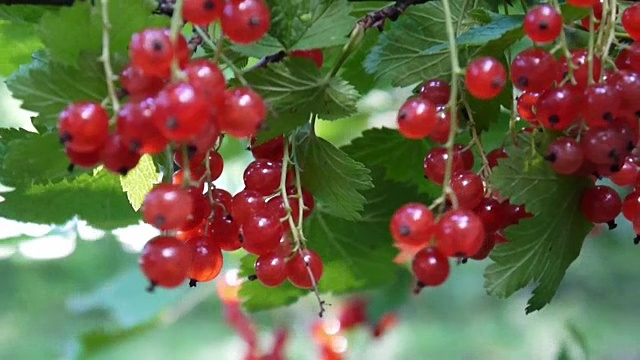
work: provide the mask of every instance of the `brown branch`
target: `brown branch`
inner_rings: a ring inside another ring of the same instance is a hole
[[[386,20],[396,21],[402,13],[404,13],[410,6],[425,3],[431,0],[397,0],[395,4],[386,7],[368,14],[358,21],[358,24],[365,29],[376,28],[380,31],[383,31]]]

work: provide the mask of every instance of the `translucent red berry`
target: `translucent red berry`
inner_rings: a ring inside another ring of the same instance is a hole
[[[619,186],[629,186],[635,184],[638,178],[640,172],[640,168],[633,158],[627,157],[625,160],[623,165],[620,170],[609,177],[610,180],[615,184]]]
[[[182,141],[187,141],[195,137],[198,133],[202,132],[207,124],[208,117],[202,115],[208,112],[208,102],[204,93],[199,91],[189,83],[185,82],[178,82],[169,85],[159,93],[156,99],[156,104],[158,108],[158,114],[155,119],[155,123],[158,130],[169,140]]]
[[[545,158],[550,164],[553,170],[560,174],[566,175],[575,173],[582,165],[584,158],[584,154],[581,146],[575,139],[568,137],[560,137],[553,141],[549,146]]]
[[[279,188],[282,174],[282,161],[260,160],[255,160],[246,167],[243,178],[246,189],[253,190],[265,196],[272,195]]]
[[[161,77],[147,74],[139,68],[131,65],[128,65],[121,73],[119,79],[123,89],[124,89],[130,98],[141,100],[155,95],[164,87],[166,80]]]
[[[470,210],[461,210],[452,210],[444,214],[439,220],[435,229],[435,233],[436,245],[445,256],[467,258],[475,254],[481,247],[484,241],[485,235],[484,225],[478,216]]]
[[[161,230],[177,230],[183,227],[189,221],[193,207],[193,200],[187,189],[180,186],[169,184],[159,184],[146,195],[142,207],[142,213],[144,221]]]
[[[563,24],[562,17],[558,11],[553,6],[546,4],[538,5],[530,9],[525,16],[523,24],[525,34],[533,41],[539,43],[546,43],[554,41],[561,33]]]
[[[535,110],[539,96],[539,93],[525,91],[521,95],[517,97],[516,109],[519,116],[524,120],[536,126],[538,123],[536,115]]]
[[[622,102],[618,93],[618,90],[612,85],[602,83],[592,85],[586,88],[584,94],[586,104],[585,105],[585,111],[583,111],[583,116],[585,120],[590,127],[609,127],[615,119],[615,115],[619,112]]]
[[[432,149],[425,158],[423,167],[425,176],[430,180],[439,185],[443,184],[448,153],[446,148],[438,147]],[[455,174],[461,171],[470,170],[473,166],[473,155],[468,150],[464,151],[459,147],[453,150],[452,174]]]
[[[273,252],[259,256],[254,267],[257,279],[264,285],[270,287],[276,287],[282,284],[287,278],[287,264],[285,258]]]
[[[85,102],[79,102],[68,105],[60,114],[58,120],[58,126],[60,141],[67,147],[74,151],[81,152],[91,152],[101,147],[105,142],[109,134],[109,115],[103,107],[99,103]]]
[[[167,78],[170,74],[170,67],[173,60],[174,56],[178,56],[178,50],[173,45],[170,38],[168,29],[152,28],[148,28],[140,32],[133,34],[129,46],[129,53],[132,65],[143,71],[146,74],[163,78]],[[186,40],[181,36],[179,36],[179,47],[187,48]]]
[[[640,4],[633,4],[627,8],[623,11],[621,21],[624,28],[631,38],[636,41],[640,41]]]
[[[216,245],[225,251],[234,251],[240,249],[242,245],[240,241],[240,228],[237,222],[225,214],[221,211],[216,211],[212,219],[209,223],[207,235],[211,237]]]
[[[247,88],[237,88],[225,92],[225,107],[218,121],[222,131],[236,138],[248,138],[253,136],[261,127],[266,117],[266,107],[262,98],[252,90]]]
[[[114,173],[122,175],[127,175],[129,171],[136,167],[141,157],[139,153],[131,151],[129,145],[123,142],[119,134],[116,133],[109,136],[102,149],[100,155],[100,159],[106,169]]]
[[[168,236],[157,236],[145,244],[139,259],[139,265],[143,273],[151,282],[153,287],[155,285],[167,288],[173,288],[178,286],[186,280],[192,259],[192,254],[187,244],[174,237]]]
[[[117,132],[120,136],[123,143],[132,151],[142,154],[157,154],[164,151],[169,142],[155,126],[157,114],[157,108],[153,98],[148,98],[138,102],[132,101],[125,104],[118,114],[117,121]]]
[[[399,132],[405,137],[411,139],[422,139],[431,133],[436,126],[437,118],[437,110],[435,105],[428,101],[421,98],[414,98],[406,101],[399,110],[397,118]]]
[[[78,166],[85,168],[91,168],[98,165],[101,160],[101,153],[102,149],[98,149],[91,152],[77,152],[73,150],[68,147],[65,147],[65,153],[70,161],[73,165]]]
[[[560,69],[558,64],[554,57],[548,52],[539,48],[529,48],[516,55],[512,61],[510,69],[511,78],[514,86],[523,91],[527,91],[538,92],[546,90],[551,87],[555,82],[560,80]]]
[[[301,250],[302,256],[298,253],[287,263],[287,275],[289,280],[294,286],[305,289],[309,289],[313,287],[313,284],[311,274],[312,274],[316,284],[320,281],[323,273],[323,264],[319,255],[314,251],[309,249]]]
[[[479,99],[491,99],[499,95],[503,90],[506,83],[506,72],[504,66],[497,59],[490,57],[481,57],[475,59],[467,64],[465,76],[465,85],[470,94]]]
[[[410,203],[404,205],[395,212],[391,219],[390,226],[391,235],[396,242],[414,246],[426,244],[430,241],[433,233],[435,223],[434,216],[431,210],[423,204],[417,203]]]
[[[605,186],[596,186],[583,191],[581,202],[581,208],[582,212],[588,220],[594,223],[609,223],[611,229],[615,227],[614,219],[621,213],[622,202],[619,195],[612,188]]]
[[[216,245],[211,237],[204,235],[190,237],[186,242],[189,246],[192,254],[192,261],[187,276],[194,282],[207,282],[216,278],[219,274],[223,265],[223,256],[220,248]]]
[[[183,4],[182,14],[184,20],[195,25],[203,26],[203,27],[216,20],[219,19],[222,13],[225,1],[223,0],[185,0]]]
[[[323,65],[324,59],[322,50],[318,49],[314,49],[310,50],[297,50],[290,52],[290,56],[294,57],[303,58],[313,61],[316,65],[318,69],[321,69]]]
[[[284,139],[282,135],[277,137],[269,140],[258,145],[256,145],[257,140],[256,136],[251,138],[251,142],[250,149],[255,159],[262,159],[276,161],[282,161],[284,154]]]
[[[476,174],[470,171],[463,171],[452,175],[450,183],[450,188],[456,198],[459,208],[464,209],[473,209],[478,206],[479,206],[482,201],[484,194],[484,185],[482,179]]]
[[[487,233],[496,231],[502,229],[505,225],[504,219],[505,215],[502,206],[499,201],[492,198],[483,198],[479,205],[473,210],[482,222]]]
[[[227,209],[235,220],[241,223],[255,214],[267,209],[263,195],[253,190],[244,189],[237,193],[233,198],[232,204],[230,209]]]
[[[248,252],[258,255],[260,255],[275,251],[283,235],[284,230],[280,222],[280,218],[275,214],[271,213],[261,212],[254,215],[241,221],[241,233],[243,238],[242,247]]]
[[[581,107],[580,96],[574,88],[567,86],[558,88],[550,89],[541,93],[536,105],[536,115],[538,120],[544,127],[560,131],[564,131],[574,124],[581,112]]]
[[[222,31],[232,42],[240,44],[249,44],[257,41],[265,35],[269,29],[271,21],[271,14],[268,6],[264,0],[229,0],[225,4],[221,18]]]
[[[498,165],[498,160],[504,158],[508,158],[508,156],[504,148],[498,148],[491,151],[487,154],[487,158],[488,164],[490,168],[493,168]]]
[[[426,247],[418,252],[414,257],[412,263],[412,271],[417,280],[424,286],[438,286],[444,283],[448,277],[450,272],[450,265],[447,256],[440,252],[438,248],[434,247]]]
[[[437,106],[445,105],[449,102],[451,89],[449,84],[445,81],[437,79],[433,79],[425,81],[421,86],[419,93],[420,97],[428,101]]]
[[[589,73],[588,56],[588,51],[585,49],[575,49],[571,51],[571,61],[573,65],[573,76],[576,82],[576,85],[579,89],[583,89],[588,86]],[[600,80],[602,65],[601,61],[597,56],[593,56],[593,63],[592,76],[595,81]],[[569,69],[566,57],[560,57],[560,67],[564,78],[568,78],[569,74]]]

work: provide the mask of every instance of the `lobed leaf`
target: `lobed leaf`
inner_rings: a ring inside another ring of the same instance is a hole
[[[143,155],[136,167],[129,172],[126,176],[121,176],[120,181],[123,191],[126,192],[128,200],[135,211],[139,210],[143,202],[146,195],[150,192],[154,185],[159,182],[159,176],[152,158],[150,155]]]

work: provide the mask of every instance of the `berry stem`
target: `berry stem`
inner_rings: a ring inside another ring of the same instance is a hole
[[[178,38],[183,25],[182,11],[184,0],[176,0],[173,9],[173,13],[171,18],[170,29],[170,39],[173,46],[175,50],[177,44]],[[182,78],[183,76],[180,70],[178,62],[178,57],[174,56],[171,63],[171,67],[172,77],[176,79]]]
[[[191,169],[189,163],[189,154],[188,147],[185,143],[180,147],[181,151],[181,154],[180,154],[183,158],[183,175],[184,173],[183,182],[183,186],[186,187],[190,186],[191,182]],[[208,157],[206,161],[205,159],[205,163],[208,163]]]
[[[458,203],[454,194],[452,194],[449,184],[452,176],[453,156],[453,150],[455,139],[458,129],[458,111],[457,107],[458,101],[458,91],[459,75],[461,71],[459,63],[458,53],[456,45],[456,33],[453,24],[450,6],[450,0],[442,0],[449,50],[451,67],[450,96],[448,107],[450,114],[450,129],[447,141],[445,145],[447,150],[447,158],[443,183],[443,197],[450,193],[451,197],[451,202],[454,209],[458,209]],[[443,201],[440,207],[441,211],[444,210],[445,201]]]
[[[593,72],[594,60],[593,62],[594,57],[595,37],[595,17],[593,8],[591,8],[589,19],[589,25],[588,54],[587,58],[588,72],[588,84],[590,85],[594,84]]]
[[[569,80],[572,84],[576,84],[576,81],[574,75],[575,66],[572,60],[571,53],[569,49],[565,32],[564,25],[560,33],[559,44],[562,51],[566,59]],[[561,14],[561,9],[558,0],[552,0],[552,4],[555,9]]]
[[[462,101],[469,118],[469,123],[471,128],[472,138],[472,142],[476,147],[480,156],[483,165],[481,171],[486,171],[485,175],[490,175],[491,173],[488,160],[482,144],[478,135],[476,128],[475,123],[470,106],[464,98]]]
[[[165,170],[163,176],[163,182],[166,183],[172,183],[173,171],[174,167],[173,162],[173,156],[170,145],[165,148]]]
[[[120,105],[115,87],[113,83],[116,77],[114,74],[110,58],[110,38],[109,33],[111,26],[109,19],[108,0],[101,0],[102,31],[102,52],[100,60],[103,64],[106,81],[109,97],[110,98],[114,115],[118,113],[120,109]]]
[[[342,50],[340,56],[333,65],[331,69],[327,75],[326,79],[330,79],[336,75],[340,68],[345,62],[348,58],[361,44],[365,34],[365,29],[360,24],[356,24],[350,35],[349,41],[345,45]]]
[[[600,26],[600,34],[605,39],[604,43],[600,43],[598,54],[601,54],[602,58],[608,57],[609,49],[615,41],[615,35],[617,15],[617,0],[603,0],[603,14]],[[602,64],[601,74],[604,74],[605,60]]]
[[[217,57],[223,61],[233,72],[235,77],[241,82],[243,86],[249,86],[249,84],[244,77],[242,71],[237,67],[233,63],[229,58],[224,55],[223,50],[223,46],[221,45],[215,44],[211,38],[203,29],[198,26],[194,26],[194,28],[198,34],[202,37],[204,42],[213,49],[216,49],[216,53],[214,54],[214,58]],[[221,44],[222,42],[222,37],[217,41]]]

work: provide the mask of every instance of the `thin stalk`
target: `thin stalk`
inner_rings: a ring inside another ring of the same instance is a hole
[[[102,34],[102,53],[100,59],[103,64],[108,92],[114,115],[114,116],[120,111],[120,105],[114,83],[116,77],[114,74],[110,58],[110,37],[109,33],[111,26],[109,19],[109,13],[108,0],[101,0],[101,13],[103,29]]]
[[[182,11],[184,0],[176,0],[174,6],[173,14],[171,19],[170,28],[170,39],[172,44],[175,49],[177,44],[183,24]],[[177,56],[174,56],[171,63],[171,70],[173,79],[179,79],[183,76],[180,70]]]

